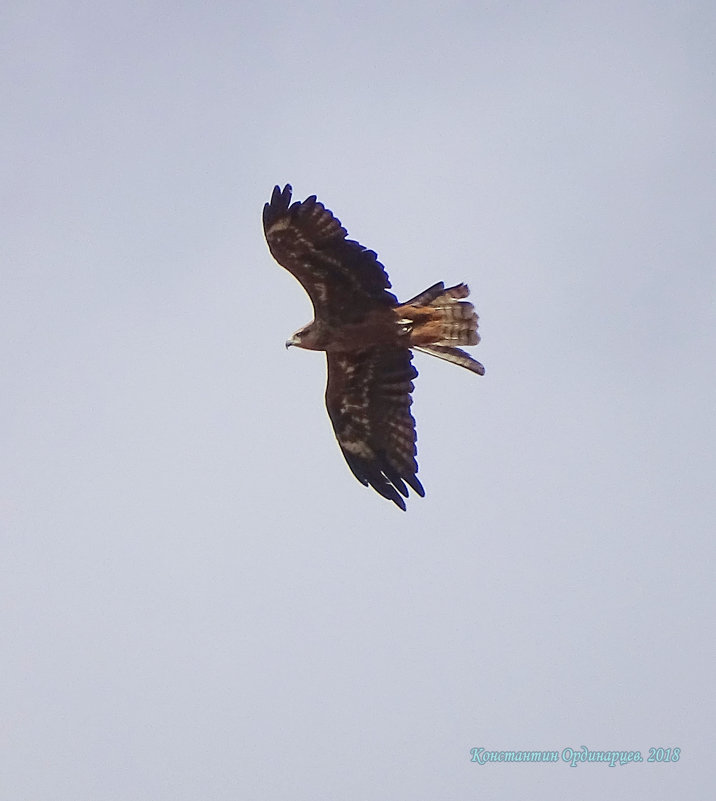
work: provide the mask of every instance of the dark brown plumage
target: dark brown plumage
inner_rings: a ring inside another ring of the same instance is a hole
[[[402,305],[389,290],[389,279],[376,253],[349,239],[339,220],[313,196],[291,205],[292,188],[288,184],[282,190],[276,185],[269,203],[264,205],[263,222],[268,246],[275,259],[298,279],[309,295],[314,308],[314,321],[294,334],[286,344],[326,352],[328,365],[326,405],[339,445],[352,472],[363,485],[370,486],[404,510],[409,487],[422,497],[425,492],[417,476],[415,421],[410,410],[416,370],[412,363],[411,347],[461,365],[480,375],[485,374],[482,365],[456,346],[478,344],[477,316],[471,303],[464,300],[470,293],[465,283],[446,289],[441,281]]]

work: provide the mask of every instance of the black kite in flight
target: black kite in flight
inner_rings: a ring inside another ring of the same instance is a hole
[[[404,510],[409,486],[421,497],[426,493],[417,477],[415,421],[410,410],[417,371],[412,364],[411,348],[431,354],[483,375],[484,367],[456,345],[475,345],[481,340],[477,332],[478,318],[471,303],[464,300],[470,293],[465,283],[446,289],[442,281],[402,304],[388,290],[391,285],[376,253],[349,239],[339,220],[313,196],[291,204],[292,188],[288,184],[282,189],[277,185],[263,211],[263,225],[268,246],[275,259],[299,280],[313,303],[315,320],[295,333],[285,345],[327,352],[328,372],[326,406],[340,447],[352,472],[363,485],[371,487]]]

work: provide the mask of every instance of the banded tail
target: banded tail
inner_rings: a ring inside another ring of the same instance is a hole
[[[462,299],[469,297],[469,287],[463,283],[446,289],[443,282],[439,282],[395,309],[401,323],[405,325],[409,334],[410,347],[464,367],[481,376],[485,371],[483,365],[457,346],[462,345],[475,345],[479,343],[478,320],[473,304]]]

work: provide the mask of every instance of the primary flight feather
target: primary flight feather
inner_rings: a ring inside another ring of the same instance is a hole
[[[292,187],[287,185],[282,189],[277,185],[263,211],[263,225],[268,246],[276,261],[294,275],[306,290],[314,307],[314,320],[295,333],[285,345],[326,352],[328,368],[326,404],[338,443],[352,472],[363,485],[371,487],[404,510],[410,487],[421,497],[425,494],[418,477],[415,421],[410,410],[417,371],[413,365],[411,349],[420,350],[464,367],[481,376],[485,367],[457,346],[478,344],[477,317],[465,283],[446,289],[442,281],[401,305],[390,291],[389,279],[375,252],[348,238],[340,221],[313,196],[291,203]]]

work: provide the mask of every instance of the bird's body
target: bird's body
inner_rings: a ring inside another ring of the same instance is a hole
[[[410,411],[416,371],[412,363],[412,347],[460,365],[482,376],[484,367],[457,346],[478,344],[477,316],[471,303],[464,300],[470,293],[465,283],[446,289],[441,281],[402,305],[389,290],[391,284],[375,253],[349,239],[339,220],[313,196],[291,205],[291,186],[275,187],[270,203],[265,204],[263,216],[265,234],[272,255],[302,283],[313,303],[315,319],[294,334],[285,344],[326,352],[328,365],[326,405],[337,438],[347,463],[358,480],[405,509],[406,484],[422,497],[425,493],[417,475],[415,421]]]

